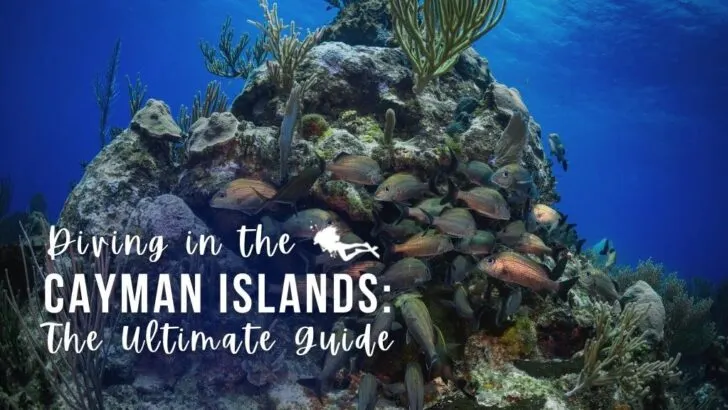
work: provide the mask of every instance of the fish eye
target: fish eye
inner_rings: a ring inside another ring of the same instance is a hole
[[[219,192],[217,195],[217,197],[221,198],[225,198],[226,197],[226,193],[224,192]]]
[[[503,174],[504,177],[508,177],[509,176],[509,172],[508,171],[504,171]]]
[[[489,264],[493,264],[495,261],[496,260],[492,257],[490,257],[486,259],[486,262]]]
[[[386,186],[385,189],[385,191],[388,191],[386,192],[390,191],[390,187],[388,186]]]

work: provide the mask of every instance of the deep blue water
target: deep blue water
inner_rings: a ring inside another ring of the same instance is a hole
[[[727,277],[723,236],[728,226],[724,202],[728,161],[728,116],[725,103],[728,92],[728,3],[715,0],[686,0],[675,2],[648,0],[595,1],[512,0],[502,24],[475,45],[489,59],[497,80],[519,89],[545,134],[559,132],[567,147],[570,166],[568,174],[556,169],[562,201],[558,206],[592,243],[607,235],[617,246],[620,263],[632,263],[651,256],[685,276]],[[148,0],[51,1],[6,3],[0,16],[0,35],[6,45],[0,66],[1,114],[0,176],[9,176],[15,181],[14,209],[24,209],[34,191],[46,194],[52,218],[58,215],[71,183],[81,178],[80,162],[90,160],[98,151],[98,114],[92,87],[94,76],[103,71],[117,36],[123,40],[117,98],[110,125],[129,125],[125,75],[140,76],[148,86],[148,96],[163,100],[174,109],[183,103],[189,106],[194,94],[214,78],[204,68],[198,45],[200,39],[216,42],[221,22],[230,14],[238,31],[256,31],[246,20],[262,18],[256,0],[174,1]],[[280,15],[286,20],[294,18],[302,28],[327,24],[336,11],[325,11],[324,0],[279,0]],[[223,81],[231,99],[243,86],[240,81]]]

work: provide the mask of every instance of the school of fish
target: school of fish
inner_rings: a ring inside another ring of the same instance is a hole
[[[287,162],[290,140],[281,140],[281,186],[257,180],[244,178],[231,181],[209,200],[210,208],[238,211],[252,217],[263,214],[267,224],[299,241],[311,240],[317,230],[332,225],[336,227],[343,243],[373,242],[384,251],[380,261],[368,253],[348,262],[326,252],[321,254],[301,253],[305,272],[346,273],[356,280],[365,272],[379,276],[375,293],[380,300],[378,312],[369,316],[345,316],[335,320],[332,331],[336,338],[354,337],[365,323],[371,325],[373,341],[384,331],[420,352],[420,358],[404,363],[402,384],[381,381],[375,365],[354,366],[359,361],[351,351],[326,355],[316,378],[298,380],[323,400],[342,369],[350,377],[359,372],[358,409],[373,409],[381,395],[407,402],[408,409],[423,409],[429,384],[436,376],[451,383],[468,397],[472,397],[466,378],[455,372],[446,338],[432,319],[430,311],[435,303],[452,312],[454,320],[462,320],[472,332],[487,326],[504,327],[519,309],[525,293],[530,292],[563,301],[578,278],[560,280],[568,258],[581,250],[584,241],[564,243],[558,239],[575,235],[574,225],[566,223],[566,216],[546,204],[537,202],[538,194],[533,176],[520,160],[526,132],[522,115],[514,114],[498,145],[494,169],[487,163],[474,160],[462,163],[451,149],[443,150],[450,164],[435,174],[426,176],[409,172],[388,172],[370,157],[341,153],[328,163],[321,159],[288,180]],[[318,179],[326,174],[331,178],[362,187],[380,207],[374,213],[370,229],[360,230],[334,211],[320,208],[298,209]],[[587,284],[612,301],[615,291],[604,275],[595,272]],[[565,150],[559,139],[550,138],[553,152],[566,169]],[[477,276],[487,279],[487,287],[476,294],[468,282]],[[280,136],[288,138],[290,124],[286,124]],[[289,206],[293,212],[280,212],[280,204]],[[295,102],[289,101],[288,112],[296,112]],[[494,290],[499,298],[492,304]],[[606,249],[603,254],[611,255],[612,250]],[[306,288],[303,280],[296,286]],[[434,288],[438,297],[432,298]]]

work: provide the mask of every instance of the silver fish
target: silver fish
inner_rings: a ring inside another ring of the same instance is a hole
[[[479,161],[473,160],[461,166],[460,171],[465,174],[470,181],[475,184],[482,186],[487,186],[491,184],[490,178],[493,173],[492,168],[486,163]]]
[[[462,282],[468,277],[469,273],[475,269],[476,263],[470,258],[466,256],[462,255],[457,255],[449,265],[449,283],[452,285]]]
[[[456,246],[456,251],[470,255],[482,255],[489,254],[495,246],[496,240],[494,236],[491,232],[482,230],[477,230],[473,236],[464,239],[458,242]]]
[[[469,299],[468,292],[462,284],[457,284],[454,289],[452,301],[444,301],[446,305],[448,305],[455,309],[455,310],[460,318],[472,320],[475,316],[475,313],[470,304]]]
[[[399,290],[408,290],[414,287],[432,280],[432,275],[429,268],[425,262],[413,257],[407,257],[398,261],[389,267],[379,278],[379,283],[383,286],[390,286],[390,291],[393,292]]]
[[[370,342],[373,346],[382,332],[389,332],[393,329],[395,314],[395,310],[391,303],[386,302],[381,304],[378,310],[370,329]]]
[[[505,294],[501,296],[501,303],[496,315],[496,326],[500,327],[508,318],[517,312],[520,307],[522,300],[522,291],[520,287],[516,287],[515,289],[509,291]]]
[[[344,367],[354,351],[352,350],[347,351],[340,347],[334,355],[328,349],[324,361],[323,368],[317,377],[310,379],[299,379],[298,383],[313,390],[319,399],[326,393],[330,381],[338,371]],[[335,345],[342,346],[343,341],[352,342],[355,340],[356,336],[352,330],[346,328],[343,322],[337,322],[333,324],[332,333]]]
[[[422,410],[424,407],[425,390],[424,385],[424,378],[420,364],[413,362],[409,362],[406,368],[405,377],[405,385],[407,393],[409,410]]]
[[[607,302],[611,304],[620,298],[619,289],[616,281],[605,273],[598,271],[591,272],[587,272],[586,276],[581,278],[581,281],[586,288],[589,294]]]
[[[369,373],[365,373],[361,379],[358,390],[357,409],[364,410],[374,410],[377,402],[377,391],[378,383],[376,377]]]
[[[408,340],[414,340],[424,352],[429,364],[430,369],[435,367],[439,369],[441,360],[436,348],[435,331],[431,316],[427,307],[418,295],[410,294],[400,295],[395,304],[399,305],[401,314],[408,331]]]
[[[568,171],[568,162],[566,158],[566,151],[565,147],[562,142],[559,135],[555,133],[551,133],[548,137],[551,154],[557,158],[557,162],[561,164],[564,171]]]

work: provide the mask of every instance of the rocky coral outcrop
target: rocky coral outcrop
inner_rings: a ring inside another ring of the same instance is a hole
[[[174,194],[180,196],[192,207],[197,209],[207,206],[207,202],[217,190],[233,179],[244,176],[258,176],[265,180],[270,177],[265,172],[276,163],[278,129],[273,127],[258,127],[246,122],[239,122],[228,113],[220,116],[215,120],[201,119],[194,124],[192,134],[188,143],[189,151],[173,190]]]
[[[471,49],[463,53],[452,71],[427,87],[421,95],[415,96],[412,92],[412,75],[406,56],[399,49],[368,46],[354,46],[339,42],[325,42],[312,49],[309,59],[299,68],[298,79],[314,78],[316,82],[304,96],[304,112],[320,114],[333,126],[327,137],[321,138],[328,145],[346,146],[351,151],[359,151],[380,160],[385,158],[376,136],[380,135],[386,110],[392,108],[397,116],[393,162],[395,170],[414,169],[426,176],[440,167],[446,155],[444,147],[452,147],[464,161],[472,159],[487,161],[493,156],[495,145],[514,110],[529,112],[517,91],[494,82],[486,61]],[[276,89],[265,68],[261,68],[234,102],[231,111],[237,118],[250,121],[258,126],[276,127],[280,124],[283,100],[276,95]],[[543,202],[550,203],[558,200],[553,176],[542,145],[540,126],[529,116],[529,141],[524,158],[525,164],[532,170]],[[458,104],[465,97],[481,102],[469,127],[461,136],[453,138],[447,135],[447,130],[455,115]],[[352,141],[349,135],[338,133],[337,128],[345,128],[360,142]],[[363,120],[373,126],[363,128],[351,126]],[[321,141],[315,141],[315,147],[320,153],[328,151],[325,147],[319,148]]]
[[[300,66],[297,75],[298,80],[310,78],[315,79],[315,86],[310,88],[304,98],[304,111],[323,114],[329,120],[337,118],[344,110],[355,110],[360,116],[373,115],[383,124],[385,111],[389,108],[394,109],[397,115],[398,132],[425,139],[428,134],[443,134],[444,128],[450,120],[458,100],[466,95],[480,95],[484,90],[480,87],[488,84],[491,80],[487,62],[471,50],[465,53],[452,72],[442,77],[439,84],[430,86],[426,93],[416,98],[412,93],[412,74],[405,54],[399,49],[381,47],[355,46],[339,42],[325,42],[312,49],[307,60]],[[261,69],[233,103],[231,111],[236,117],[250,120],[259,125],[277,125],[280,121],[277,114],[282,102],[275,95],[274,87],[266,69]]]
[[[201,219],[197,217],[182,199],[170,194],[163,194],[154,198],[150,197],[141,199],[136,208],[129,218],[128,225],[130,232],[142,232],[148,236],[163,236],[167,248],[162,259],[157,264],[161,272],[168,272],[172,271],[169,266],[159,266],[171,262],[177,262],[189,256],[185,248],[185,244],[189,235],[195,242],[202,236],[209,236],[213,234],[206,224]],[[220,252],[215,258],[216,263],[222,267],[233,270],[245,269],[245,265],[243,261],[237,254],[222,246]]]
[[[126,232],[127,221],[141,199],[147,197],[154,197],[169,191],[175,179],[175,170],[169,158],[169,151],[160,150],[156,141],[149,141],[146,137],[131,129],[127,129],[103,149],[86,168],[86,173],[67,198],[60,216],[59,225],[73,231],[82,230],[86,234],[108,235],[116,231],[120,233]]]
[[[640,280],[625,291],[621,299],[622,304],[634,303],[643,312],[644,316],[640,325],[640,330],[648,333],[650,337],[654,342],[658,342],[662,340],[664,336],[666,313],[664,305],[661,297],[650,285],[645,282]]]
[[[320,114],[332,126],[325,134],[308,142],[298,137],[292,145],[289,166],[293,175],[316,162],[316,154],[329,161],[340,152],[370,156],[395,170],[412,170],[424,179],[431,177],[447,160],[447,147],[453,148],[462,161],[473,159],[486,161],[492,157],[495,145],[513,110],[528,111],[517,92],[493,81],[486,61],[471,50],[464,53],[452,71],[431,85],[419,96],[412,95],[412,76],[406,57],[399,49],[369,46],[357,46],[331,41],[316,46],[297,74],[299,79],[313,78],[317,80],[304,97],[304,112]],[[261,66],[234,102],[230,113],[216,113],[193,124],[186,146],[186,154],[180,168],[174,170],[165,150],[151,142],[175,138],[180,132],[162,101],[152,100],[136,115],[131,127],[115,140],[89,166],[88,171],[65,205],[61,220],[69,226],[105,226],[121,231],[126,217],[141,198],[170,192],[180,197],[196,212],[204,209],[214,193],[234,178],[250,177],[277,182],[280,167],[277,138],[283,103],[265,68]],[[371,198],[362,189],[322,178],[314,189],[315,195],[356,220],[371,220]],[[549,203],[558,199],[551,170],[543,151],[540,126],[529,118],[529,143],[523,160],[533,173],[543,202]],[[468,129],[459,136],[451,137],[446,132],[459,102],[466,97],[480,104]],[[382,147],[384,114],[391,107],[397,117],[394,146],[391,152]],[[127,181],[134,181],[136,188],[127,194],[121,190]]]
[[[160,235],[164,237],[165,243],[174,249],[184,248],[184,242],[188,233],[197,236],[207,233],[208,229],[205,224],[194,215],[184,201],[174,195],[164,194],[159,196],[143,198],[138,204],[134,212],[130,217],[129,222],[132,231],[140,231],[155,235]]]
[[[149,99],[143,108],[135,113],[130,128],[146,138],[153,139],[158,139],[166,141],[177,142],[182,140],[182,130],[175,122],[172,116],[170,108],[162,101]]]
[[[370,1],[354,1],[340,11],[333,22],[324,30],[323,41],[330,41],[343,42],[351,45],[382,46],[392,45],[391,22],[387,8],[388,0],[374,0]]]
[[[238,133],[246,128],[244,123],[239,123],[235,117],[231,113],[227,112],[219,113],[217,112],[212,114],[208,119],[204,117],[197,120],[190,128],[190,136],[188,141],[186,153],[190,162],[206,157],[216,157],[225,156],[228,150],[234,149]]]
[[[514,88],[510,88],[503,84],[494,81],[490,86],[488,91],[490,100],[494,109],[510,117],[514,112],[518,111],[529,115],[529,111],[524,103],[518,90]]]
[[[377,160],[387,173],[407,170],[424,180],[448,165],[450,149],[464,162],[470,160],[489,161],[494,154],[496,144],[514,111],[528,114],[529,136],[523,161],[535,178],[543,203],[556,202],[555,181],[541,142],[541,130],[516,91],[494,81],[487,62],[471,49],[462,54],[452,71],[434,81],[419,95],[412,94],[413,77],[409,62],[401,50],[390,47],[385,0],[358,2],[344,10],[324,36],[328,40],[314,47],[295,75],[298,81],[316,80],[303,97],[302,114],[313,114],[329,125],[303,139],[301,129],[292,143],[288,166],[291,177],[322,159],[330,163],[339,153],[368,156]],[[106,234],[114,231],[163,236],[169,245],[168,258],[156,267],[161,271],[183,272],[183,245],[187,235],[222,235],[217,224],[236,230],[248,217],[239,212],[209,208],[209,200],[219,189],[236,178],[254,178],[277,183],[280,168],[278,135],[287,96],[280,95],[265,65],[256,70],[228,112],[200,119],[192,125],[181,162],[171,162],[168,142],[180,140],[181,132],[162,101],[151,100],[133,119],[131,126],[101,152],[87,168],[85,176],[69,197],[61,215],[61,225],[89,233]],[[266,387],[261,400],[246,407],[313,408],[319,404],[298,385],[283,379],[283,360],[275,356],[268,362],[215,360],[181,366],[187,372],[168,390],[169,382],[139,375],[133,384],[128,368],[120,384],[109,391],[121,402],[125,393],[134,398],[135,407],[173,401],[175,391],[201,389],[200,398],[188,398],[196,407],[233,408],[221,402],[215,391],[247,384]],[[581,324],[562,310],[549,319],[525,321],[479,347],[480,351],[504,351],[504,363],[519,358],[532,360],[534,355],[569,358],[584,343]],[[562,406],[561,391],[552,381],[538,380],[506,364],[483,359],[482,354],[470,370],[480,404],[494,408],[508,408]],[[318,202],[356,222],[371,221],[376,204],[369,189],[333,179],[326,173],[315,182],[309,202]],[[244,271],[244,262],[225,247],[211,271]],[[386,144],[383,129],[387,109],[395,111],[396,121],[393,144]],[[303,364],[286,359],[285,370],[298,377],[316,377],[317,368],[302,373]],[[467,105],[468,119],[456,133],[449,131],[460,107]],[[346,390],[326,401],[352,404],[354,391]],[[233,327],[242,319],[238,316],[229,319],[216,316],[215,325]],[[561,332],[563,339],[546,339],[541,335]],[[270,371],[274,362],[282,371]]]

